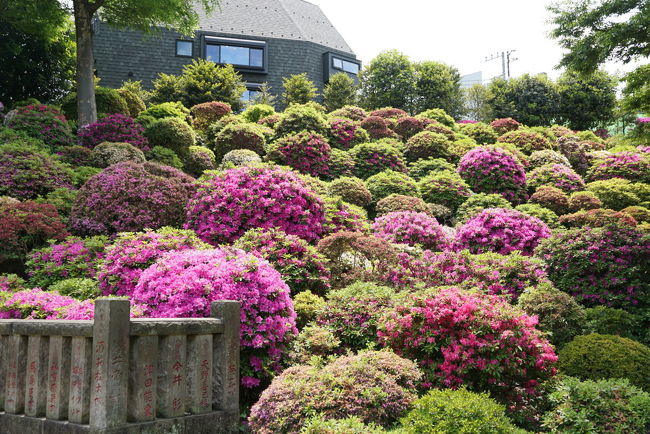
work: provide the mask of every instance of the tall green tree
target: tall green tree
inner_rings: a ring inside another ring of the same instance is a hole
[[[582,75],[574,71],[566,71],[557,81],[557,88],[559,95],[559,108],[558,113],[559,119],[570,128],[576,130],[585,130],[604,125],[612,121],[616,104],[616,78],[604,71],[598,70],[591,75]]]
[[[352,78],[346,73],[340,72],[331,76],[324,89],[323,95],[324,99],[324,105],[328,111],[333,111],[346,105],[353,105],[356,103],[357,93],[357,86]]]
[[[555,84],[547,78],[545,74],[533,76],[525,74],[521,76],[510,80],[498,79],[493,80],[488,87],[490,92],[489,103],[494,117],[499,118],[511,117],[529,126],[541,126],[550,125],[555,121],[559,107],[559,96]]]
[[[623,79],[625,83],[622,93],[623,97],[621,101],[621,105],[623,109],[629,112],[644,113],[650,114],[650,64],[646,64],[627,74]]]
[[[454,67],[443,63],[432,61],[419,62],[414,64],[416,81],[414,111],[420,112],[434,108],[440,108],[453,117],[457,118],[461,116],[463,111],[463,93],[460,88],[460,72]]]
[[[554,26],[551,36],[557,39],[562,47],[567,50],[561,61],[562,66],[584,73],[594,72],[598,66],[608,60],[617,60],[627,63],[639,57],[646,57],[650,55],[650,3],[646,0],[573,0],[554,4],[548,8],[553,14],[552,22]]]
[[[464,112],[467,115],[469,119],[482,122],[488,122],[493,119],[492,112],[489,102],[488,102],[491,96],[490,90],[484,84],[477,83],[464,90],[464,96],[463,100],[465,104]]]
[[[282,95],[283,101],[287,106],[291,104],[304,104],[315,99],[318,95],[316,86],[308,77],[306,73],[302,73],[300,74],[296,74],[283,78],[283,87],[284,91]]]
[[[415,69],[408,56],[396,50],[391,50],[380,53],[360,72],[360,82],[361,104],[368,109],[375,109],[390,106],[408,111],[412,110],[416,92],[416,76]]]
[[[146,33],[154,33],[161,27],[172,28],[190,36],[198,24],[198,17],[195,7],[200,4],[208,13],[218,4],[218,0],[72,0],[77,50],[76,55],[76,81],[77,85],[78,123],[82,125],[96,121],[97,117],[94,90],[93,72],[94,58],[92,48],[92,20],[96,13],[104,21],[117,28],[128,28],[142,31]]]

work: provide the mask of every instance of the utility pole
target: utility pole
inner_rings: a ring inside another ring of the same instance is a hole
[[[501,58],[502,70],[501,78],[506,79],[510,79],[510,63],[519,59],[510,56],[517,50],[509,50],[507,51],[498,52],[493,55],[485,57],[485,62],[491,61],[496,59]]]

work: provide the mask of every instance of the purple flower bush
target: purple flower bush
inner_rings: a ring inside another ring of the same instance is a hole
[[[347,150],[360,143],[369,141],[369,137],[366,131],[360,127],[360,123],[346,118],[331,118],[329,121],[329,132],[328,137],[332,146],[343,150]]]
[[[634,182],[641,182],[650,183],[650,157],[643,154],[628,152],[618,152],[596,160],[594,164],[590,167],[587,173],[587,181],[594,181],[615,178],[620,178],[627,179]]]
[[[137,231],[147,228],[155,229],[164,226],[180,226],[183,221],[187,203],[195,187],[193,178],[177,169],[152,163],[141,164],[129,161],[110,166],[88,180],[80,190],[70,216],[69,225],[74,232],[85,235],[108,234],[126,231]]]
[[[496,146],[481,146],[471,150],[462,157],[458,167],[458,172],[474,192],[491,194],[495,193],[500,194],[508,200],[514,203],[520,203],[526,200],[526,175],[523,165],[509,152]]]
[[[462,226],[458,230],[456,234],[455,246],[456,250],[468,249],[473,253],[495,252],[505,255],[517,250],[527,256],[531,256],[535,248],[542,239],[550,237],[551,232],[547,225],[537,218],[522,213],[513,209],[487,208],[471,218]]]
[[[549,277],[558,288],[569,293],[587,305],[597,305],[602,304],[615,307],[627,307],[641,304],[647,306],[650,293],[650,282],[648,278],[647,266],[650,262],[650,236],[630,227],[620,225],[596,228],[586,227],[556,233],[553,237],[543,242],[538,249],[537,255],[548,264]]]
[[[325,208],[325,218],[323,222],[323,231],[322,236],[324,236],[341,231],[364,232],[369,232],[370,228],[367,218],[367,213],[363,208],[346,202],[337,197],[324,196],[323,200]]]
[[[20,199],[33,199],[40,195],[44,196],[58,188],[72,188],[73,179],[72,172],[68,167],[46,153],[34,148],[17,143],[0,145],[0,196],[5,195]]]
[[[259,255],[270,263],[281,275],[293,294],[308,290],[318,294],[323,294],[329,290],[330,286],[329,280],[330,274],[325,257],[317,251],[315,247],[310,245],[299,237],[286,234],[277,228],[268,228],[266,229],[251,229],[235,242],[233,246],[248,252]]]
[[[422,212],[402,211],[391,212],[376,219],[372,227],[374,234],[379,237],[395,243],[401,243],[411,245],[418,245],[430,250],[443,250],[448,246],[449,242],[441,226],[436,219]]]
[[[531,191],[535,191],[539,186],[548,185],[558,188],[568,194],[577,191],[584,190],[585,184],[581,176],[570,168],[562,164],[549,164],[536,168],[528,174],[528,186]]]
[[[103,295],[131,296],[143,271],[153,264],[166,253],[177,251],[206,249],[211,247],[199,240],[194,232],[166,227],[154,231],[149,229],[142,232],[127,232],[119,234],[112,244],[106,248],[105,254],[96,276]]]
[[[56,292],[46,292],[39,288],[35,288],[9,293],[4,293],[0,292],[0,319],[50,319],[84,320],[93,318],[94,309],[94,305],[92,301],[80,301],[68,296],[63,296]]]
[[[278,272],[265,260],[235,248],[222,248],[211,250],[192,250],[168,253],[142,273],[133,294],[133,300],[145,306],[145,315],[153,317],[209,317],[211,302],[218,300],[235,300],[241,302],[241,322],[240,337],[242,365],[241,370],[241,384],[246,388],[255,388],[272,373],[280,371],[280,360],[287,344],[297,333],[293,304],[289,296],[289,289]]]
[[[94,278],[100,261],[104,256],[105,247],[108,242],[108,238],[104,236],[97,236],[88,238],[69,237],[61,242],[53,243],[48,247],[32,251],[26,264],[30,282],[34,286],[46,288],[60,280],[72,278]]]
[[[6,125],[7,127],[27,133],[31,137],[41,140],[53,150],[73,144],[73,135],[64,115],[59,110],[49,106],[40,104],[19,107]]]
[[[361,179],[365,179],[378,173],[388,169],[400,172],[405,172],[407,171],[401,151],[391,144],[386,142],[375,142],[373,143],[365,143],[357,145],[350,150],[350,155],[354,158],[356,175]]]
[[[118,113],[107,116],[93,123],[80,127],[77,134],[81,144],[91,149],[103,142],[113,142],[128,143],[143,151],[148,151],[150,148],[147,140],[144,134],[144,128],[132,118],[128,116]]]
[[[231,242],[242,236],[248,229],[277,227],[288,234],[295,235],[308,241],[316,241],[323,231],[323,224],[325,217],[325,210],[323,202],[317,194],[313,192],[297,174],[277,167],[242,167],[210,175],[205,178],[187,207],[186,228],[194,229],[202,240],[214,245]]]
[[[268,155],[269,159],[280,164],[285,164],[290,166],[296,170],[313,176],[327,177],[329,174],[329,168],[328,164],[330,159],[331,148],[326,139],[320,134],[308,132],[301,132],[297,134],[283,137],[273,144],[270,149]]]

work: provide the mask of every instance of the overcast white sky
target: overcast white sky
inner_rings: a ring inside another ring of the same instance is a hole
[[[405,53],[413,60],[437,60],[457,67],[462,75],[483,70],[483,79],[487,80],[501,73],[501,59],[485,62],[485,57],[502,51],[517,50],[513,55],[517,60],[511,63],[511,76],[515,77],[524,73],[534,74],[544,72],[555,78],[562,72],[554,69],[561,57],[562,51],[555,41],[547,36],[552,27],[547,22],[550,16],[545,7],[552,2],[548,0],[469,0],[451,1],[429,0],[308,0],[320,6],[360,59],[366,64],[380,52],[389,49],[397,49]],[[611,62],[605,66],[609,72],[626,71],[632,68]]]

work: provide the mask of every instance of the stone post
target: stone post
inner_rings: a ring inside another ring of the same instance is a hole
[[[5,412],[12,414],[18,414],[24,412],[25,394],[26,360],[26,354],[27,340],[26,336],[16,335],[12,335],[7,338],[9,344],[7,350],[7,374],[5,390]]]
[[[68,414],[71,349],[70,345],[71,341],[71,337],[57,336],[51,336],[49,344],[48,373],[46,418],[50,419],[59,420],[67,419]]]
[[[4,406],[6,390],[5,388],[6,384],[7,370],[8,353],[9,343],[9,337],[5,335],[0,335],[0,411],[4,411]]]
[[[100,429],[120,427],[126,423],[127,417],[129,342],[130,320],[129,316],[130,304],[128,300],[112,299],[98,299],[95,304],[95,311],[93,331],[92,364],[90,414],[90,429]]]
[[[89,420],[90,388],[90,384],[92,360],[92,344],[91,339],[85,337],[77,336],[71,339],[71,353],[69,393],[68,414],[68,420],[73,423],[83,424],[87,424]]]
[[[159,417],[168,418],[180,416],[184,415],[185,411],[186,387],[186,351],[187,335],[171,335],[161,337],[159,343],[158,377],[157,388],[158,393],[157,400],[157,413]]]
[[[218,301],[211,304],[211,316],[218,319],[222,320],[224,328],[223,334],[214,335],[213,355],[213,409],[218,410],[239,412],[239,370],[240,362],[239,358],[240,332],[240,303],[236,301]]]
[[[156,414],[158,347],[158,336],[140,336],[131,338],[131,361],[129,371],[129,388],[128,419],[135,422],[155,420]]]
[[[190,413],[195,414],[210,412],[212,409],[212,401],[213,349],[213,335],[194,335],[188,337],[188,351],[187,362],[188,366],[187,375],[187,382],[188,386],[187,395],[187,406]]]
[[[47,362],[49,350],[48,346],[49,342],[49,338],[45,336],[29,336],[27,348],[27,373],[25,389],[25,416],[40,417],[45,415],[47,393]]]

